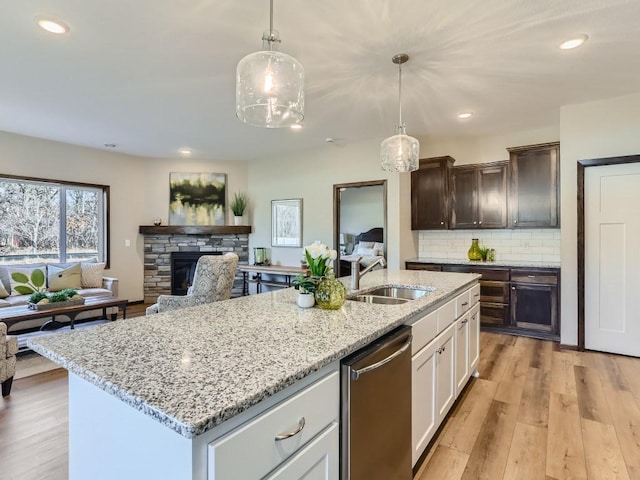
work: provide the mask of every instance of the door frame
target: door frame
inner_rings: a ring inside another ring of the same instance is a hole
[[[578,269],[577,273],[578,287],[578,316],[577,320],[578,348],[581,352],[585,350],[585,197],[584,182],[585,168],[592,167],[636,163],[640,163],[640,155],[631,155],[627,156],[622,156],[580,160],[577,161],[577,237]]]

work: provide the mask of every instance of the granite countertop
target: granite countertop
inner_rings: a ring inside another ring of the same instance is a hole
[[[197,436],[323,367],[348,355],[405,322],[415,314],[440,304],[450,294],[461,291],[479,278],[476,274],[449,273],[384,269],[369,273],[362,278],[360,292],[381,285],[433,286],[435,290],[421,298],[399,305],[380,305],[349,301],[339,310],[330,311],[317,308],[301,309],[296,304],[296,291],[292,288],[254,295],[143,317],[139,317],[31,339],[27,342],[31,348],[75,374],[188,438]]]
[[[475,261],[471,261],[466,258],[453,259],[448,259],[425,257],[419,257],[406,260],[408,262],[425,263],[446,264],[464,265],[486,267],[519,267],[542,268],[561,268],[561,262],[541,261],[529,261],[507,260],[498,260],[490,262]]]

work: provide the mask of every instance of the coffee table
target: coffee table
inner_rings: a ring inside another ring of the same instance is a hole
[[[75,318],[81,312],[98,309],[102,309],[104,318],[107,318],[107,308],[116,307],[122,310],[122,318],[125,319],[128,300],[114,297],[93,297],[85,299],[85,304],[56,308],[51,308],[43,310],[34,310],[30,309],[25,305],[0,308],[0,322],[7,324],[7,327],[24,321],[42,318],[52,317],[52,319],[41,326],[39,330],[48,330],[62,327],[64,324],[55,320],[55,316],[64,315],[70,319],[70,328],[74,329]],[[111,315],[111,321],[116,320],[117,316],[117,312]]]

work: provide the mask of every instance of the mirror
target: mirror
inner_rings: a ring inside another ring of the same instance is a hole
[[[362,255],[361,267],[380,254],[386,258],[387,232],[387,180],[381,180],[339,184],[334,184],[334,247],[338,253],[335,269],[338,277],[351,274],[350,255],[354,254],[354,250],[359,241],[361,244],[356,254]],[[372,247],[377,243],[376,247],[382,247],[380,251],[375,251]],[[361,249],[369,246],[369,244],[373,244],[363,254]]]

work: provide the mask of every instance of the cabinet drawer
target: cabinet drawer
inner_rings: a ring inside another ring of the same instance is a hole
[[[444,305],[438,309],[437,330],[438,334],[443,331],[456,320],[456,299],[454,299]]]
[[[482,280],[509,281],[509,268],[494,268],[482,266],[468,265],[442,265],[442,271],[450,272],[471,273],[476,273],[482,275]]]
[[[333,422],[339,422],[339,402],[340,390],[339,373],[335,372],[320,380],[220,439],[208,445],[209,465],[209,479],[234,478],[262,478]],[[296,431],[302,423],[304,417],[304,427],[296,434],[284,440],[276,440],[276,435]]]
[[[554,270],[526,269],[511,269],[511,282],[532,283],[551,285],[558,285],[558,272]]]
[[[471,306],[473,306],[480,301],[481,293],[481,286],[482,285],[478,284],[471,288],[469,295],[470,303]]]
[[[482,302],[480,306],[480,320],[481,324],[497,326],[508,326],[510,323],[510,308],[508,304],[494,303],[488,303]]]
[[[468,290],[462,294],[457,296],[455,300],[456,305],[455,318],[458,318],[470,309],[470,291]]]
[[[416,353],[436,337],[438,330],[438,311],[436,310],[417,321],[411,326],[413,339],[412,344],[412,356]]]
[[[481,302],[502,303],[509,303],[510,294],[509,291],[509,283],[501,281],[487,281],[481,280],[480,283],[481,288],[480,289],[481,295],[480,300]]]
[[[432,264],[416,262],[405,262],[405,266],[406,270],[414,270],[437,271],[442,271],[442,266],[437,264]]]

